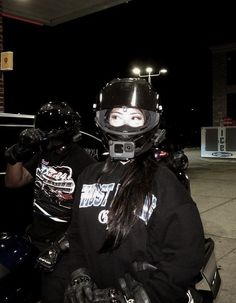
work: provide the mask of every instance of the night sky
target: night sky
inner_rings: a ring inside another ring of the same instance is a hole
[[[191,5],[177,5],[169,1],[164,2],[145,0],[134,0],[124,4],[53,27],[39,26],[10,19],[4,18],[4,50],[10,50],[14,52],[14,71],[5,73],[5,112],[34,114],[37,109],[44,103],[50,100],[57,99],[66,101],[81,113],[83,126],[88,129],[93,123],[92,105],[100,88],[107,82],[117,77],[132,77],[131,69],[136,65],[145,67],[151,64],[156,71],[163,66],[169,70],[167,75],[152,79],[153,87],[160,93],[160,98],[168,126],[180,134],[184,130],[187,137],[195,136],[200,140],[200,126],[212,126],[212,111],[211,46],[226,42],[227,43],[236,41],[236,34],[233,14],[234,10],[230,7],[225,8],[212,2],[212,6],[205,6],[210,1],[191,1]]]

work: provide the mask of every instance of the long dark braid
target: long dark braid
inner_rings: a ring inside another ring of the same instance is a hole
[[[131,229],[138,220],[138,216],[141,212],[144,204],[145,197],[150,195],[150,191],[154,172],[157,166],[157,163],[153,156],[147,155],[146,153],[142,155],[126,164],[126,169],[120,181],[120,187],[113,201],[109,212],[107,237],[100,251],[101,252],[105,252],[114,250],[120,245],[122,240],[126,237]],[[103,173],[112,172],[115,168],[115,163],[108,160],[104,167]]]

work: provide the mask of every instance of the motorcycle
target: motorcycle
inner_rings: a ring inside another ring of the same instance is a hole
[[[174,145],[173,143],[169,143],[166,139],[166,131],[167,130],[164,129],[160,130],[158,135],[158,139],[155,145],[154,153],[154,157],[159,161],[164,164],[175,174],[178,179],[184,186],[191,195],[190,182],[186,171],[189,165],[189,161],[188,158],[185,154],[183,149],[178,144]]]
[[[35,271],[34,265],[36,253],[30,243],[20,235],[8,233],[9,232],[0,232],[0,303],[36,303],[39,299],[39,273]]]
[[[35,303],[40,302],[39,289],[39,275],[34,269],[35,255],[33,249],[28,241],[21,236],[4,232],[0,232],[0,303]],[[214,253],[214,242],[210,237],[205,240],[205,257],[204,263],[194,284],[188,291],[189,303],[212,303],[217,296],[221,284],[221,280],[217,266]],[[210,289],[198,289],[197,284],[203,280],[206,281]]]

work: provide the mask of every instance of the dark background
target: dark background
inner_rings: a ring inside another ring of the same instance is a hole
[[[136,65],[145,67],[151,64],[157,71],[162,67],[167,67],[168,75],[152,78],[153,85],[160,94],[160,99],[163,106],[166,124],[170,134],[176,140],[183,141],[185,145],[200,145],[200,127],[212,125],[212,84],[211,69],[212,59],[211,46],[235,41],[234,11],[232,7],[224,5],[217,6],[214,1],[191,1],[191,5],[184,3],[178,5],[168,1],[163,2],[148,0],[133,0],[127,3],[53,27],[39,26],[10,19],[3,18],[4,42],[4,50],[14,51],[14,71],[5,72],[5,112],[32,114],[44,103],[50,100],[57,99],[66,101],[82,114],[82,126],[86,129],[93,128],[93,118],[92,105],[100,88],[108,81],[116,77],[127,77],[132,76],[131,69]]]

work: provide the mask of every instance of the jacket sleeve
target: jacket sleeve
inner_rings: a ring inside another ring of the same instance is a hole
[[[61,259],[58,263],[53,272],[54,277],[62,277],[62,279],[66,281],[64,286],[67,286],[71,279],[71,273],[77,269],[81,267],[86,267],[86,264],[84,256],[83,250],[80,244],[80,239],[78,223],[78,205],[80,196],[80,191],[79,189],[81,185],[80,178],[78,178],[77,187],[75,198],[73,203],[72,214],[72,219],[70,224],[66,232],[66,236],[69,242],[69,250],[64,253]]]
[[[147,227],[148,238],[147,242],[148,256],[148,262],[158,269],[149,271],[148,274],[143,272],[137,273],[138,276],[150,298],[151,302],[160,303],[166,303],[189,302],[186,299],[186,293],[189,287],[194,285],[200,270],[203,264],[204,256],[204,232],[199,212],[195,204],[178,180],[170,179],[169,186],[164,188],[164,184],[162,184],[160,199],[160,204],[153,213]]]
[[[36,154],[28,161],[23,164],[24,168],[34,177],[35,177],[36,170],[40,160],[40,154],[38,153]]]
[[[74,270],[80,267],[87,267],[84,250],[81,243],[80,238],[78,219],[79,206],[82,183],[83,182],[80,182],[81,178],[83,178],[83,172],[79,177],[77,183],[75,197],[73,203],[72,213],[72,217],[71,222],[67,231],[67,234],[69,242],[69,252],[68,257],[71,261],[73,264],[73,268]]]

